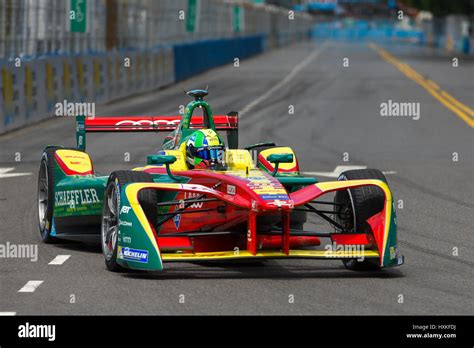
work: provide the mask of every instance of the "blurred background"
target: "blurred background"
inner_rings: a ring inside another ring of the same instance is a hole
[[[159,88],[187,78],[210,68],[230,62],[236,57],[244,58],[309,37],[337,40],[373,40],[404,41],[473,55],[473,14],[474,0],[449,1],[445,0],[258,0],[159,0],[0,0],[0,134],[51,116],[55,103],[65,100],[72,102],[106,102],[134,94]],[[126,57],[133,63],[124,67]]]

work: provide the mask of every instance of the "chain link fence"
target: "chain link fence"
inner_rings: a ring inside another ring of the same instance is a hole
[[[289,10],[271,6],[258,6],[241,1],[198,0],[0,0],[0,134],[56,115],[57,104],[78,103],[103,103],[159,88],[190,77],[208,69],[229,63],[236,57],[243,59],[262,52],[267,49],[284,45],[306,37],[313,23],[312,17],[306,14],[294,14]]]
[[[112,50],[131,49],[150,49],[158,45],[207,39],[257,35],[265,35],[270,45],[283,44],[296,37],[297,33],[308,31],[313,21],[310,15],[302,13],[295,14],[293,19],[289,18],[290,14],[288,10],[272,6],[258,6],[246,2],[213,0],[36,0],[0,0],[0,58],[23,57],[35,57],[53,54],[100,53]],[[85,13],[75,13],[75,15],[84,16],[86,21],[86,32],[71,32],[71,11],[75,11],[73,7],[78,1],[86,2]]]

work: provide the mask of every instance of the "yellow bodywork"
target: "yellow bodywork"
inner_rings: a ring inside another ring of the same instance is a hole
[[[240,149],[226,149],[225,161],[228,166],[229,170],[237,170],[254,169],[255,167],[253,162],[249,151]],[[164,150],[164,155],[171,155],[176,157],[176,161],[170,165],[170,170],[173,172],[185,171],[189,169],[186,160],[186,145],[184,142],[179,149],[175,150]],[[135,171],[141,171],[148,168],[165,167],[165,165],[152,165],[148,166],[140,167],[132,169]]]
[[[247,251],[234,251],[212,252],[184,253],[162,253],[161,256],[163,261],[178,261],[201,260],[227,260],[234,259],[257,258],[317,258],[321,259],[342,258],[354,258],[354,254],[349,253],[342,251],[320,250],[290,250],[289,255],[287,255],[281,251],[259,251],[254,255]],[[361,250],[357,252],[357,258],[365,257],[370,258],[378,258],[379,254],[378,251],[372,250]]]
[[[93,168],[92,166],[92,162],[88,154],[81,151],[70,150],[64,149],[58,149],[55,153],[67,167],[69,169],[77,173],[81,174],[91,172]]]
[[[237,149],[227,149],[226,152],[226,156],[225,160],[230,170],[244,170],[247,168],[251,169],[255,167],[251,157],[249,150]]]
[[[283,170],[290,170],[295,169],[297,165],[297,161],[296,156],[293,150],[289,147],[273,147],[271,148],[261,151],[259,155],[263,156],[266,159],[269,155],[276,154],[292,154],[293,156],[293,162],[289,163],[281,163],[279,164],[279,168]]]

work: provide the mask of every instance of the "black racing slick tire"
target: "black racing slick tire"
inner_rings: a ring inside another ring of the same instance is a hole
[[[53,227],[54,197],[54,191],[55,183],[54,170],[56,162],[55,155],[56,150],[60,149],[62,147],[47,147],[42,154],[38,177],[38,190],[37,194],[38,210],[38,222],[41,239],[45,243],[50,244],[55,243],[59,240],[51,235],[51,231]]]
[[[367,219],[383,210],[384,206],[385,198],[384,192],[379,188],[374,186],[365,186],[341,191],[337,191],[334,198],[335,206],[335,220],[346,230],[355,233],[366,233],[373,236],[371,229],[367,221]],[[386,177],[380,170],[374,169],[363,169],[361,170],[351,170],[341,173],[338,180],[351,180],[374,179],[380,180],[387,183]],[[366,259],[362,261],[355,259],[342,260],[344,265],[347,269],[359,271],[376,270],[380,269],[378,259]]]
[[[305,224],[307,220],[307,213],[303,211],[292,211],[290,217],[290,228],[292,229],[299,230],[303,230],[304,226],[304,222]]]
[[[119,214],[120,204],[120,195],[121,189],[125,184],[141,182],[153,182],[152,176],[146,172],[132,171],[114,171],[109,177],[105,192],[101,228],[101,243],[107,269],[113,272],[119,272],[124,270],[117,262]],[[152,224],[156,224],[157,220],[157,190],[146,189],[139,192],[138,199],[148,219]]]

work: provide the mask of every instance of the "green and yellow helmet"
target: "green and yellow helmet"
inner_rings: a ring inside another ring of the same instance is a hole
[[[225,146],[220,136],[212,129],[201,129],[194,132],[187,141],[186,146],[186,159],[188,164],[193,168],[213,168],[224,165],[225,151]]]

